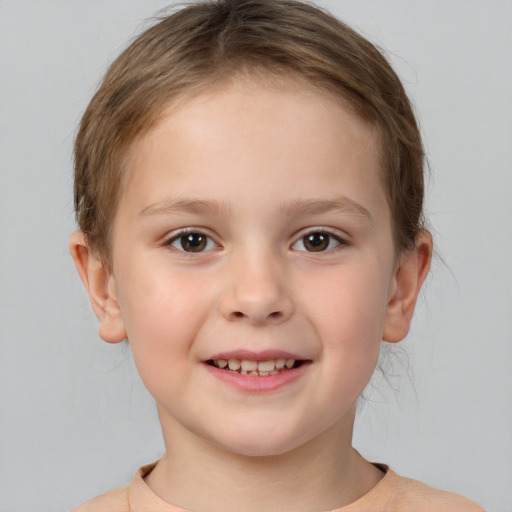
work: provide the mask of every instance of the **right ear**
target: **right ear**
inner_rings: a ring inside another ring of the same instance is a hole
[[[79,274],[88,294],[95,313],[99,320],[99,336],[108,343],[118,343],[125,340],[127,336],[123,316],[118,303],[114,276],[104,266],[100,260],[91,250],[87,243],[83,232],[77,231],[71,235],[69,245],[70,251]]]

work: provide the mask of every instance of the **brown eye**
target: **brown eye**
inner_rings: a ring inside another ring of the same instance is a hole
[[[185,235],[180,238],[181,247],[188,252],[198,252],[203,251],[206,246],[207,239],[205,236],[198,233],[191,233],[186,235]]]
[[[316,252],[323,251],[327,249],[329,245],[330,236],[324,233],[313,233],[303,237],[304,248],[309,251]]]
[[[217,247],[216,243],[211,238],[200,232],[190,232],[179,235],[179,234],[170,241],[169,245],[181,251],[192,253],[197,253],[207,251]]]
[[[314,252],[322,252],[333,249],[343,244],[343,241],[328,232],[319,231],[317,232],[311,232],[300,239],[294,244],[293,249],[301,251]]]

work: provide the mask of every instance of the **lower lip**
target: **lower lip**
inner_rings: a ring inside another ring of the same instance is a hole
[[[214,366],[204,363],[205,368],[216,378],[244,392],[257,393],[262,393],[275,391],[299,379],[307,370],[311,363],[309,362],[304,362],[299,367],[281,371],[277,374],[264,376],[250,375],[244,375],[227,370],[220,369]]]

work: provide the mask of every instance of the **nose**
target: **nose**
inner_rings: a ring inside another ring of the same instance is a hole
[[[284,269],[279,266],[270,255],[264,256],[256,256],[242,257],[230,262],[226,284],[220,302],[221,314],[230,321],[244,322],[255,325],[278,324],[287,320],[292,316],[294,308]]]

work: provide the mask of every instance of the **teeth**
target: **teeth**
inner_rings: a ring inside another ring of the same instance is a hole
[[[275,361],[275,368],[278,369],[283,369],[285,366],[286,361],[284,358],[280,358]]]
[[[229,369],[235,371],[239,370],[241,366],[241,364],[240,360],[234,359],[229,359],[228,362]]]
[[[246,372],[255,371],[258,369],[258,363],[255,361],[246,360],[242,360],[241,363],[241,367],[242,371],[248,371]]]
[[[274,375],[285,368],[290,369],[295,365],[296,359],[288,359],[280,358],[275,360],[256,361],[250,360],[228,359],[230,360],[221,359],[213,361],[215,366],[222,369],[226,368],[232,371],[238,372],[244,375],[258,375],[263,376],[270,375]]]
[[[275,366],[275,361],[273,360],[269,360],[265,361],[261,361],[257,363],[257,368],[259,372],[269,372],[273,370]]]

